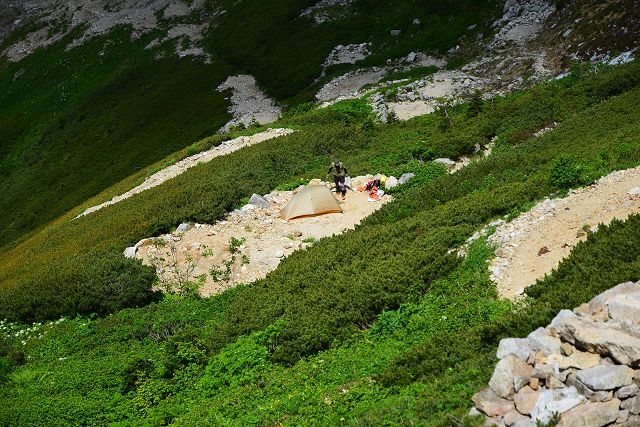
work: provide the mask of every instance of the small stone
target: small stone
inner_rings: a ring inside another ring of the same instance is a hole
[[[546,384],[549,389],[558,389],[566,387],[566,385],[559,379],[556,376],[552,375],[547,378],[546,383]]]
[[[502,416],[511,411],[514,407],[514,402],[502,398],[496,395],[490,388],[486,388],[474,395],[472,399],[476,408],[484,414],[490,417],[498,416]]]
[[[390,31],[390,35],[394,36],[398,36],[403,32],[399,29],[393,29],[391,30]]]
[[[513,378],[514,390],[516,393],[528,384],[530,378],[525,376],[517,376]]]
[[[616,418],[616,423],[620,424],[623,423],[624,423],[629,419],[630,413],[628,410],[619,410],[617,420]]]
[[[636,427],[640,426],[640,415],[629,415],[627,421],[623,422],[620,424],[615,427]]]
[[[531,376],[532,368],[530,365],[514,356],[507,356],[507,357],[499,361],[489,382],[489,386],[499,397],[508,398],[512,397],[515,392],[513,381],[513,378],[517,376]]]
[[[541,256],[550,252],[550,251],[547,246],[542,246],[538,252],[538,256]]]
[[[274,255],[277,258],[283,258],[284,256],[284,252],[281,250],[279,250],[275,252]]]
[[[296,237],[300,237],[304,234],[301,231],[297,230],[296,229],[293,233],[294,236]]]
[[[532,350],[537,351],[541,351],[547,356],[554,353],[560,353],[561,349],[560,345],[561,345],[560,339],[551,336],[547,334],[546,329],[541,327],[531,333],[528,337]]]
[[[553,354],[549,356],[545,356],[540,362],[556,366],[560,369],[564,370],[569,368],[586,369],[600,365],[600,356],[597,354],[575,350],[570,356],[563,356],[559,354]]]
[[[510,355],[512,355],[524,361],[527,361],[531,350],[529,344],[529,340],[526,338],[505,338],[500,341],[496,354],[499,359],[502,359]]]
[[[133,247],[128,247],[124,250],[123,254],[125,257],[126,258],[135,258],[137,250],[137,247],[135,246],[131,246]]]
[[[564,342],[560,344],[562,345],[561,346],[562,354],[566,356],[570,356],[576,348],[571,345],[571,344]]]
[[[635,414],[640,414],[640,396],[637,396],[627,399],[622,402],[621,407],[622,409],[629,410],[630,413]]]
[[[399,179],[399,184],[401,185],[405,183],[414,177],[415,177],[415,174],[413,173],[403,173]]]
[[[610,366],[602,365],[582,370],[576,373],[576,378],[592,390],[609,390],[624,386],[631,384],[633,380],[631,371],[627,366],[621,365],[614,365]]]
[[[627,194],[632,196],[636,196],[640,195],[640,187],[635,187],[631,189],[627,192]]]
[[[527,422],[525,421],[530,421],[529,417],[527,417],[514,410],[508,413],[503,417],[503,421],[506,426],[512,426],[518,423]]]
[[[182,223],[177,227],[176,232],[177,233],[182,234],[189,230],[191,227],[191,225],[187,223]]]
[[[588,400],[592,402],[599,402],[611,400],[613,397],[613,393],[614,392],[610,391],[600,390],[602,391],[593,392],[589,397],[588,395]]]
[[[254,193],[250,198],[248,203],[251,205],[262,208],[269,208],[270,206],[269,202],[259,195]]]
[[[534,408],[537,402],[540,392],[537,391],[528,386],[523,388],[515,395],[514,400],[516,408],[520,413],[526,415],[530,415]]]
[[[476,417],[482,415],[482,413],[477,409],[478,408],[472,407],[468,413],[468,416],[471,417]]]
[[[632,384],[625,386],[621,387],[616,393],[615,396],[620,399],[625,399],[636,396],[640,394],[640,388],[636,383],[632,383]]]
[[[455,166],[455,161],[452,160],[448,158],[439,158],[432,161],[437,164],[441,164],[448,168],[451,168]]]
[[[540,380],[538,378],[532,377],[529,382],[529,387],[534,390],[538,390],[539,386],[539,382]]]

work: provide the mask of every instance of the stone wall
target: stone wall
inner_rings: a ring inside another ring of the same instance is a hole
[[[640,370],[636,370],[640,364],[640,282],[627,282],[612,288],[572,311],[563,309],[546,328],[539,328],[525,338],[506,338],[500,342],[497,352],[498,362],[487,388],[473,396],[475,406],[469,414],[481,413],[487,416],[487,425],[526,427],[536,426],[536,422],[547,423],[558,420],[558,426],[640,426]]]

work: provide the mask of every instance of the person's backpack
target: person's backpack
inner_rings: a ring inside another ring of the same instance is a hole
[[[375,179],[373,180],[368,182],[366,187],[367,191],[373,190],[371,189],[373,188],[380,188],[380,181],[379,179]]]

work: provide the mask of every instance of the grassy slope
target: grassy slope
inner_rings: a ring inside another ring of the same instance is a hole
[[[311,112],[289,120],[302,128],[296,134],[270,141],[197,167],[161,186],[77,221],[69,222],[71,215],[62,218],[0,257],[1,292],[5,302],[0,309],[0,317],[37,320],[78,312],[104,311],[93,306],[104,304],[102,297],[84,296],[81,291],[93,287],[110,286],[93,267],[95,260],[107,257],[124,271],[119,254],[127,246],[148,235],[168,230],[184,220],[212,221],[221,217],[244,197],[254,192],[265,192],[279,184],[303,175],[310,176],[322,174],[328,155],[336,147],[355,173],[379,170],[389,172],[410,161],[415,153],[430,152],[430,156],[455,156],[471,150],[475,143],[487,143],[492,136],[499,135],[507,143],[517,143],[552,121],[563,121],[576,111],[636,85],[638,78],[633,73],[634,65],[563,88],[561,83],[544,86],[524,95],[490,102],[479,116],[468,119],[463,106],[457,114],[459,125],[447,130],[438,116],[429,116],[406,123],[387,126],[371,126],[367,110],[356,103],[343,104],[321,112]],[[463,182],[444,190],[438,187],[431,191],[441,195],[439,200],[448,200],[470,193],[476,188],[494,185],[500,175],[486,171],[490,177],[480,176],[472,183]],[[417,204],[433,208],[435,199],[431,195],[426,199],[416,197]],[[150,298],[141,284],[135,302]],[[115,308],[121,308],[124,301],[113,295]],[[393,218],[402,218],[404,210],[389,214]],[[410,209],[423,209],[409,202]]]
[[[227,102],[214,89],[227,75],[242,72],[253,73],[264,88],[278,99],[293,103],[312,98],[325,57],[335,45],[372,40],[376,47],[375,55],[365,62],[374,65],[415,50],[443,52],[457,41],[471,23],[483,27],[500,10],[495,0],[452,2],[394,0],[391,6],[386,2],[354,2],[353,13],[343,20],[316,26],[309,19],[297,17],[311,3],[301,0],[279,0],[265,8],[263,2],[253,1],[220,3],[228,12],[218,18],[205,43],[213,55],[215,65],[204,65],[197,61],[173,58],[170,44],[159,49],[143,50],[154,34],[132,42],[127,30],[120,28],[105,36],[95,38],[81,47],[66,52],[62,43],[39,51],[17,64],[0,63],[0,191],[4,196],[0,201],[0,248],[5,248],[17,239],[45,224],[138,170],[216,131],[227,119]],[[16,41],[27,34],[23,27],[6,39]],[[389,35],[390,28],[402,28],[403,34],[396,38]],[[343,66],[328,71],[328,77],[344,70]],[[160,60],[154,59],[158,51],[169,54]],[[411,23],[416,17],[423,21],[419,27]]]
[[[223,65],[206,65],[190,59],[154,59],[157,50],[143,50],[148,38],[130,43],[128,31],[118,30],[106,37],[95,38],[81,47],[65,53],[63,44],[39,51],[17,64],[11,64],[0,70],[0,103],[2,110],[0,117],[0,190],[3,196],[0,202],[0,242],[5,245],[23,234],[48,222],[135,171],[214,132],[228,120],[227,101],[214,89],[230,71]],[[13,77],[17,70],[25,70],[14,82]]]
[[[255,76],[268,92],[279,99],[294,101],[312,99],[315,80],[320,76],[322,64],[333,47],[342,44],[372,42],[374,47],[373,55],[359,65],[383,65],[388,58],[398,58],[412,51],[422,51],[444,53],[457,42],[459,38],[468,32],[467,28],[473,24],[478,26],[477,31],[486,30],[486,25],[495,18],[501,9],[501,3],[493,0],[471,1],[355,0],[350,7],[351,13],[339,20],[313,26],[310,19],[298,19],[299,12],[313,2],[297,0],[276,0],[266,9],[261,1],[253,0],[224,5],[227,12],[223,21],[210,34],[208,44],[224,60]],[[327,71],[331,75],[354,67],[350,66],[337,66]],[[390,36],[391,29],[400,29],[403,33],[398,37]],[[421,24],[413,25],[414,19],[419,19]]]
[[[640,279],[640,218],[604,227],[578,248],[556,273],[532,290],[530,307],[513,312],[508,304],[497,301],[483,262],[491,253],[480,242],[466,263],[442,255],[489,219],[516,211],[533,199],[546,196],[555,190],[548,176],[556,158],[569,153],[584,167],[583,183],[613,169],[638,165],[640,158],[637,63],[576,82],[565,80],[500,100],[475,119],[467,120],[464,107],[455,116],[453,129],[445,132],[450,143],[479,127],[500,136],[494,155],[454,175],[427,180],[407,191],[354,231],[320,243],[285,260],[267,279],[208,300],[169,300],[141,309],[123,311],[99,321],[76,320],[41,330],[28,332],[29,340],[11,333],[2,355],[24,352],[32,358],[12,371],[1,391],[0,418],[18,423],[98,423],[145,418],[151,425],[175,422],[182,425],[223,424],[337,424],[342,421],[358,425],[403,424],[435,425],[451,412],[463,413],[471,394],[487,381],[499,337],[524,334],[550,320],[560,308],[573,307],[620,281]],[[433,116],[400,125],[385,127],[363,134],[366,142],[374,135],[418,142],[425,139],[437,148],[439,121]],[[343,155],[351,161],[383,146],[374,142],[364,145],[348,141]],[[559,117],[563,123],[551,133],[532,141],[528,136],[540,125]],[[185,193],[201,184],[205,170],[196,170],[179,184]],[[387,147],[386,162],[401,161],[402,153]],[[3,365],[20,364],[19,356],[4,356]],[[251,149],[240,153],[237,161],[251,159]],[[286,178],[255,172],[270,181]],[[139,204],[122,204],[122,213]],[[296,136],[309,145],[303,130]],[[319,122],[323,115],[302,120]],[[358,162],[356,168],[372,165]],[[124,215],[115,209],[109,215]]]

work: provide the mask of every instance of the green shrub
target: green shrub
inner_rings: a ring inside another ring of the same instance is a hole
[[[553,163],[553,165],[549,175],[549,181],[552,186],[561,189],[568,189],[581,183],[582,181],[582,174],[581,169],[574,157],[570,156],[559,156]]]

